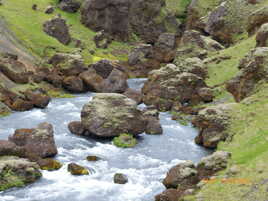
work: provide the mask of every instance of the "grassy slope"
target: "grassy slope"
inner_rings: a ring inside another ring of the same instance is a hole
[[[197,194],[197,196],[188,196],[185,200],[190,201],[197,200],[198,196],[204,201],[235,201],[239,200],[248,201],[258,200],[259,201],[266,201],[268,197],[268,173],[267,169],[268,151],[268,120],[267,116],[268,112],[268,84],[263,83],[258,86],[255,94],[236,105],[231,115],[232,117],[231,125],[229,129],[230,136],[229,140],[220,144],[217,150],[225,150],[232,153],[232,157],[228,169],[219,173],[219,178],[214,182],[206,184]],[[216,100],[223,102],[234,102],[233,98],[225,89],[223,83],[235,76],[238,71],[237,67],[239,62],[251,49],[255,47],[255,36],[245,39],[233,46],[220,52],[216,55],[211,55],[211,57],[226,56],[231,56],[231,59],[223,61],[219,63],[211,63],[208,65],[208,69],[210,77],[207,81],[208,85],[212,86],[217,85],[222,85],[219,89],[220,92],[216,98]],[[230,180],[226,183],[222,182],[221,178],[225,177],[230,168],[235,166],[239,168],[239,173],[236,175],[229,178],[237,180]],[[240,184],[244,182],[246,184]]]
[[[26,48],[30,50],[32,54],[36,56],[43,57],[50,56],[53,52],[57,51],[70,52],[74,52],[78,50],[72,43],[66,47],[60,43],[55,39],[45,34],[42,30],[42,24],[47,20],[59,13],[67,20],[67,23],[70,27],[71,36],[82,41],[86,48],[84,49],[82,53],[87,63],[91,63],[104,58],[125,60],[127,51],[130,48],[128,44],[125,44],[117,42],[113,42],[111,46],[107,50],[99,49],[95,48],[95,44],[92,40],[95,34],[94,32],[84,27],[80,22],[80,16],[79,12],[74,14],[63,12],[57,8],[54,14],[48,15],[44,13],[45,8],[49,5],[55,5],[57,0],[29,0],[25,1],[19,0],[4,0],[4,5],[0,7],[0,15],[4,17],[11,29]],[[31,8],[33,4],[38,4],[38,11],[33,11]],[[89,50],[93,50],[97,53],[93,56],[89,54]],[[52,50],[46,47],[53,47],[57,50]],[[120,51],[120,53],[114,53]]]

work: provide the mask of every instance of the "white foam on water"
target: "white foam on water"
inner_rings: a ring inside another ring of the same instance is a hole
[[[32,119],[45,120],[46,118],[46,113],[45,113],[40,110],[36,110],[38,109],[34,110],[30,112],[26,112],[26,115],[25,113],[24,118]]]

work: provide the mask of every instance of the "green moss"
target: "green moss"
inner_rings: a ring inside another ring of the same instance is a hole
[[[50,97],[55,98],[74,98],[75,96],[71,94],[67,93],[63,92],[65,91],[59,90],[48,90],[47,92]]]
[[[0,191],[3,191],[13,187],[21,187],[25,185],[25,184],[22,178],[21,178],[15,174],[12,170],[8,169],[7,169],[3,171],[2,172],[0,175]]]
[[[132,135],[128,134],[122,134],[118,137],[115,137],[113,140],[113,144],[118,147],[125,148],[130,148],[136,146],[137,142],[137,141]]]
[[[44,159],[48,161],[43,165],[42,165],[39,167],[43,170],[52,171],[60,169],[62,166],[62,165],[59,161],[51,159]]]

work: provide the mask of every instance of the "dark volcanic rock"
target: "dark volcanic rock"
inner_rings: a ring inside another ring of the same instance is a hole
[[[59,0],[59,4],[58,7],[62,10],[68,12],[73,13],[77,12],[80,8],[81,4],[82,3],[77,0]]]
[[[43,25],[43,31],[49,35],[55,38],[60,42],[65,45],[67,45],[70,43],[71,39],[71,37],[69,33],[69,29],[67,25],[65,20],[59,17],[55,17],[57,18],[54,18],[45,22]]]
[[[80,21],[88,27],[96,31],[104,30],[106,34],[107,33],[112,36],[116,39],[125,41],[129,39],[132,33],[134,33],[141,37],[144,41],[149,42],[155,42],[158,38],[160,34],[166,32],[171,29],[176,33],[179,23],[174,16],[168,16],[165,12],[165,0],[151,0],[147,1],[139,0],[135,1],[125,0],[86,0],[81,9],[82,19]]]

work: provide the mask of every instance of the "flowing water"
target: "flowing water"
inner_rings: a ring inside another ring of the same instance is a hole
[[[53,99],[45,110],[36,109],[25,112],[18,112],[4,118],[0,118],[0,139],[5,139],[18,128],[33,128],[39,123],[46,121],[53,124],[56,143],[58,148],[59,153],[56,158],[65,165],[59,170],[53,172],[43,171],[43,177],[35,183],[24,188],[14,189],[0,193],[0,200],[3,201],[153,201],[155,195],[166,189],[161,182],[168,170],[173,166],[184,160],[192,160],[197,163],[201,157],[205,156],[210,152],[194,144],[194,138],[197,134],[196,130],[190,126],[183,126],[172,120],[170,113],[161,113],[160,117],[164,132],[163,135],[158,135],[154,136],[142,134],[139,138],[139,142],[137,146],[133,148],[127,149],[118,148],[112,145],[110,141],[97,141],[93,139],[87,139],[70,134],[67,128],[69,122],[80,119],[80,112],[83,105],[89,101],[94,94],[90,93],[76,96],[75,98],[63,99]],[[91,170],[91,174],[87,176],[72,176],[67,170],[67,166],[69,162],[74,162],[84,166]],[[129,180],[128,184],[122,185],[113,183],[113,175],[116,173],[123,173],[127,175]],[[130,87],[137,89],[141,88],[145,80],[143,79],[131,79],[129,82]],[[96,162],[88,162],[85,158],[89,155],[96,155],[104,159]]]

